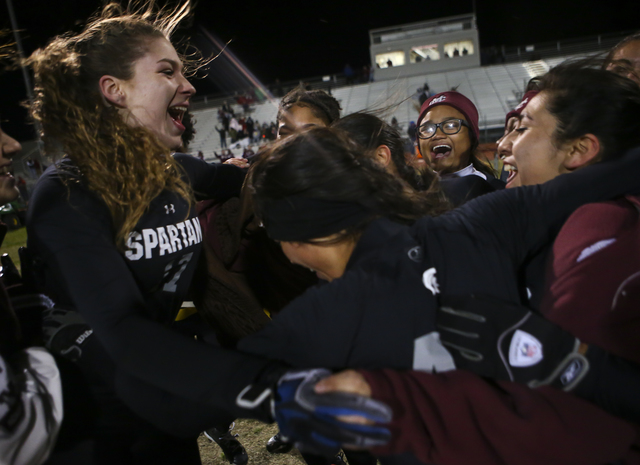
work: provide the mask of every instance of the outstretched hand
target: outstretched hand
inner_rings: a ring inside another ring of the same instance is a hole
[[[386,404],[356,393],[353,389],[332,390],[346,380],[346,384],[351,385],[348,377],[340,377],[319,388],[320,393],[316,389],[318,382],[329,377],[331,373],[326,369],[290,371],[279,379],[275,400],[275,417],[279,425],[281,434],[293,442],[301,451],[313,453],[329,457],[336,454],[341,448],[362,449],[386,444],[390,439],[390,431],[380,424],[388,423],[391,419],[391,410]]]
[[[223,163],[225,164],[229,164],[237,166],[241,168],[248,168],[249,164],[247,160],[243,158],[230,158]]]

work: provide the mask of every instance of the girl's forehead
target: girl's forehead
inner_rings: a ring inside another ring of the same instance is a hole
[[[455,108],[448,105],[438,105],[429,110],[425,116],[424,121],[437,122],[449,118],[456,118],[466,120],[465,116],[461,112]]]

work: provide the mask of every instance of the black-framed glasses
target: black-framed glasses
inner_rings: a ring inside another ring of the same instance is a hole
[[[423,124],[418,128],[417,135],[419,139],[431,139],[434,135],[439,127],[443,133],[449,135],[457,134],[463,126],[469,128],[471,127],[467,122],[461,119],[450,119],[439,123],[434,123],[428,122]]]

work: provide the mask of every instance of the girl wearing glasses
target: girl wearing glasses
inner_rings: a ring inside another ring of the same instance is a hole
[[[417,135],[421,154],[430,160],[432,168],[443,177],[462,177],[470,175],[474,175],[486,180],[493,179],[490,169],[479,161],[475,154],[479,141],[478,111],[474,104],[461,93],[451,91],[437,94],[428,99],[422,106],[419,118]]]

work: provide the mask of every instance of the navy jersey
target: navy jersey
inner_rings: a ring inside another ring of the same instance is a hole
[[[267,362],[204,344],[200,344],[168,327],[173,322],[186,295],[201,248],[202,234],[194,208],[174,193],[164,192],[154,199],[128,238],[126,250],[118,250],[114,241],[114,227],[107,206],[84,185],[81,177],[74,173],[69,161],[63,161],[59,167],[53,166],[46,171],[36,186],[30,203],[27,221],[29,247],[38,260],[47,292],[57,304],[70,306],[78,310],[91,327],[119,372],[148,385],[197,403],[233,407],[236,394],[254,379]],[[239,195],[245,172],[232,165],[209,164],[188,155],[178,154],[174,157],[183,167],[197,198],[225,198]],[[67,182],[63,183],[60,176],[68,176]]]

